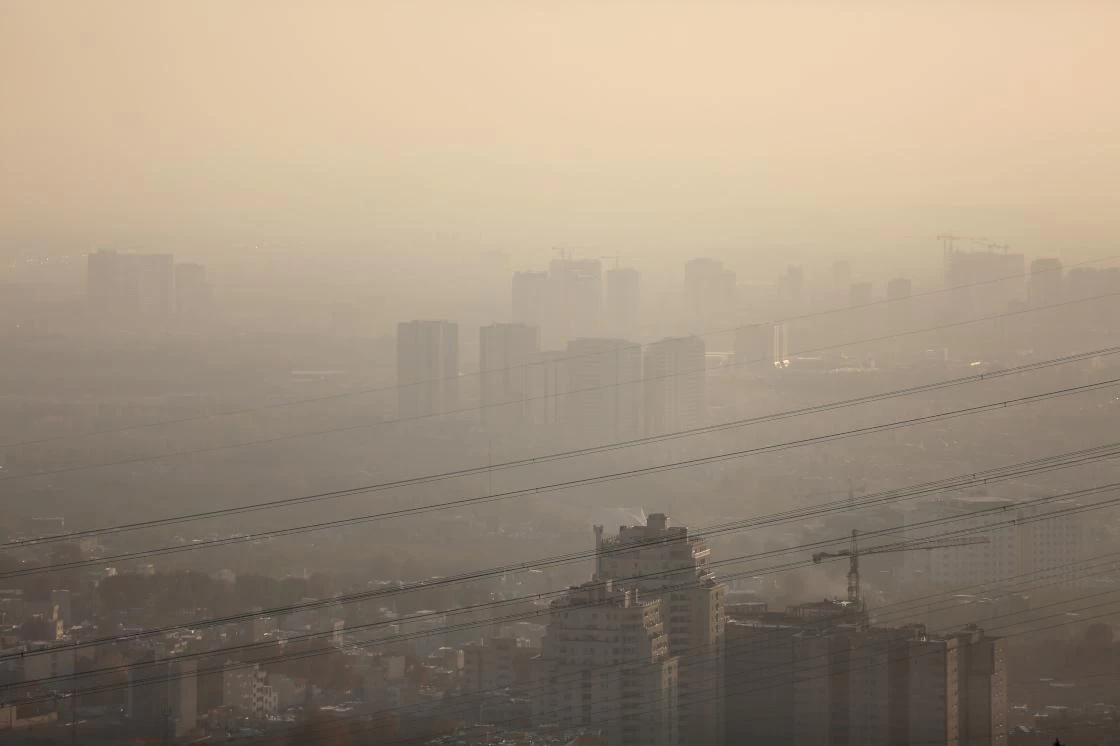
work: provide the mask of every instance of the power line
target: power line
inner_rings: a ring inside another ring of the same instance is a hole
[[[522,489],[465,498],[422,506],[418,506],[267,531],[221,538],[184,545],[173,545],[121,554],[109,557],[55,564],[43,567],[21,569],[0,574],[1,579],[51,570],[70,569],[113,561],[127,560],[242,543],[267,538],[272,538],[415,515],[469,505],[475,505],[620,480],[648,474],[660,473],[766,453],[849,438],[1034,403],[1059,397],[1099,390],[1120,383],[1118,378],[1099,382],[932,414],[791,441],[673,462],[664,462],[650,466]],[[356,494],[365,490],[357,489],[350,494]]]
[[[7,546],[20,547],[60,541],[70,541],[97,536],[257,511],[404,487],[426,484],[457,478],[568,459],[667,440],[732,429],[811,414],[815,414],[978,382],[986,381],[1114,354],[1120,351],[1120,345],[1018,366],[990,373],[983,373],[817,405],[655,436],[594,447],[572,450],[498,463],[314,494],[181,515],[66,533],[32,539],[10,541]]]
[[[982,583],[972,586],[968,586],[939,592],[928,597],[929,598],[957,593],[970,590],[982,589],[1008,581],[1017,578],[1021,578],[1046,573],[1050,575],[1059,574],[1061,570],[1067,567],[1082,565],[1087,564],[1101,558],[1111,556],[1116,556],[1119,552],[1113,552],[1099,557],[1091,558],[1081,561],[1040,571],[1036,571],[1013,576],[989,583]],[[922,600],[916,599],[889,605],[882,608],[899,607],[904,607],[899,611],[906,614],[912,614],[915,610],[907,607],[912,607],[915,600]],[[752,650],[757,650],[766,649],[762,646],[758,645],[756,640],[749,640],[739,643]],[[1105,572],[1110,571],[1115,568],[1117,564],[1117,560],[1113,560],[1105,564]],[[993,618],[1000,618],[1009,616],[1013,616],[1026,612],[1024,611],[1016,611]],[[1058,604],[1049,604],[1029,610],[1031,612],[1036,611],[1041,608],[1044,608],[1068,602],[1058,602]],[[1092,598],[1099,597],[1106,594],[1096,594],[1079,600],[1085,600]],[[1048,583],[1041,586],[1036,585],[1033,587],[1045,587],[1045,585],[1052,585],[1052,583]],[[956,606],[955,601],[952,605],[945,608],[952,608]],[[474,694],[484,694],[488,692],[484,691]],[[1101,574],[1099,573],[1089,573],[1089,575]],[[1114,591],[1109,591],[1105,593],[1110,593]]]
[[[609,664],[602,666],[589,666],[589,670],[617,668],[634,667],[640,668],[645,665],[660,665],[660,662],[651,664],[633,663]],[[1069,601],[1064,601],[1037,607],[1028,611],[1032,613],[1040,609],[1086,600],[1113,593],[1116,591],[1107,591],[1107,592]],[[756,640],[744,640],[737,643],[743,646],[744,649],[752,652],[758,650],[764,650],[765,648],[758,645]],[[700,659],[692,662],[691,665],[704,665],[703,657],[721,655],[720,651],[702,652]],[[785,670],[783,666],[772,666],[765,668],[753,670],[744,675],[757,676],[758,672],[763,672],[767,670]],[[807,662],[811,663],[814,659],[823,661],[828,659],[828,653],[820,655],[810,656],[798,662],[802,664]],[[395,710],[405,710],[410,709],[406,706],[402,706],[395,708],[383,709],[375,712],[376,715],[383,715],[388,712],[392,712]],[[738,689],[734,692],[739,695],[752,693],[752,691],[763,691],[769,687],[765,685],[754,690],[745,690]],[[1011,616],[1017,616],[1023,613],[1028,613],[1023,611],[1015,611],[992,618],[992,620]],[[787,633],[781,631],[781,639],[778,644],[783,646],[787,641]],[[1035,630],[1028,630],[1021,633],[1016,633],[1003,636],[1007,637],[1015,636],[1015,634],[1029,634]],[[680,661],[678,667],[686,662],[681,657],[671,653],[671,656],[679,657]],[[1097,607],[1119,602],[1119,600],[1096,605]],[[822,622],[821,628],[825,630],[829,628],[825,622]],[[839,673],[850,673],[854,670],[864,670],[862,669],[851,669],[847,671],[842,671]],[[814,680],[819,677],[811,677],[801,682]],[[1083,620],[1073,620],[1067,623],[1073,624]],[[871,660],[871,656],[867,656],[863,660]],[[723,690],[727,690],[725,678]],[[776,631],[774,636],[777,637],[780,631]],[[1030,620],[1034,623],[1042,619]],[[849,663],[859,660],[853,658]],[[1044,587],[1049,584],[1043,585],[1034,587]],[[485,691],[476,694],[487,694]],[[899,605],[907,605],[906,601]],[[726,649],[722,654],[726,657]],[[340,720],[347,720],[350,718],[341,718]],[[1016,624],[1006,625],[1007,626],[1017,626]],[[493,694],[501,690],[494,690]],[[362,714],[358,718],[366,716]],[[556,713],[545,713],[546,715]],[[706,651],[708,646],[704,646]],[[869,666],[868,668],[872,668],[875,666]],[[719,687],[715,688],[718,692]]]
[[[721,369],[705,367],[615,383],[520,399],[401,419],[328,428],[215,446],[209,446],[149,456],[141,456],[113,461],[71,466],[25,474],[14,474],[0,478],[0,482],[31,479],[95,469],[144,463],[260,445],[265,445],[297,439],[367,429],[367,428],[466,413],[492,407],[504,406],[560,396],[572,396],[588,392],[641,384],[645,382],[696,374]],[[999,314],[859,340],[849,341],[801,351],[801,354],[826,351],[918,334],[1001,319],[1120,295],[1116,292],[1043,306],[1020,309]],[[767,361],[759,360],[735,362],[731,367]]]
[[[955,491],[969,487],[994,483],[1060,469],[1071,468],[1120,456],[1120,441],[1061,454],[1046,456],[1018,463],[864,495],[855,504],[846,499],[718,524],[695,530],[692,535],[708,537],[824,515],[833,512],[867,508],[945,491]],[[135,640],[188,627],[213,626],[265,616],[357,602],[420,590],[437,588],[531,569],[564,565],[592,558],[600,552],[596,548],[541,559],[468,572],[396,588],[367,591],[332,598],[306,602],[180,624],[78,643],[82,647]],[[629,550],[628,546],[604,550],[607,554]],[[59,565],[46,568],[34,568],[35,571],[58,570]],[[818,547],[815,543],[801,548]]]
[[[367,388],[316,397],[311,397],[255,407],[230,410],[114,428],[108,428],[75,434],[54,436],[5,444],[0,444],[0,448],[11,448],[49,443],[61,440],[119,433],[177,424],[181,424],[228,416],[234,416],[367,394],[393,391],[398,389],[459,380],[464,376],[430,379],[412,383]],[[811,312],[768,321],[755,322],[726,328],[691,334],[697,338],[729,333],[754,326],[767,326],[856,311],[861,309],[943,294],[969,288],[1010,281],[1087,265],[1111,262],[1120,259],[1120,255],[1111,255],[1074,264],[973,282],[916,293],[900,298],[889,297],[865,303]],[[466,375],[471,376],[520,370],[523,366],[506,366]],[[557,359],[562,362],[601,354],[596,352],[566,356]],[[642,344],[622,346],[620,349],[642,349]],[[1097,298],[1070,300],[1073,304]],[[1108,297],[1115,294],[1106,294],[1098,298]],[[749,362],[766,362],[764,359]],[[811,352],[821,350],[805,350]]]
[[[932,539],[988,532],[1002,527],[1053,519],[1058,516],[1094,510],[1120,503],[1119,497],[1086,506],[1076,506],[1024,518],[1017,517],[998,523],[993,523],[911,540],[918,548]],[[948,517],[931,519],[899,527],[865,532],[864,538],[889,535],[925,526],[932,526],[973,519],[985,515],[997,515],[1007,511],[1001,506]],[[711,566],[720,566],[832,545],[846,541],[846,536],[799,545],[798,546],[739,556],[713,562]],[[1120,482],[1031,500],[1018,504],[1018,508],[1033,506],[1120,489]],[[465,607],[447,612],[462,614],[493,607],[540,599],[545,596],[566,594],[563,590]],[[231,646],[217,650],[177,656],[176,660],[204,657],[236,651],[266,648],[276,645],[272,640]],[[510,619],[491,619],[440,629],[442,633],[505,621],[519,621],[541,615],[540,610],[514,616]],[[37,680],[40,684],[55,679],[71,680],[76,677],[91,676],[118,670],[118,666],[78,673],[73,676],[61,676]],[[399,624],[411,621],[397,619],[372,623],[349,628],[349,632]],[[294,641],[309,641],[331,636],[334,631],[304,635],[286,640],[289,645]],[[410,634],[399,634],[389,641],[375,641],[371,644],[397,641],[431,635],[429,630]],[[789,563],[775,569],[790,569],[809,565],[812,560]],[[139,662],[125,667],[130,669],[156,665],[152,662]],[[678,573],[679,569],[652,574],[651,577]],[[301,659],[304,655],[281,657],[285,660]],[[309,656],[319,655],[330,651],[310,651]],[[694,579],[681,587],[695,587]],[[185,629],[190,625],[179,625],[174,629]],[[757,570],[746,574],[760,574]],[[76,644],[66,649],[77,649]],[[136,639],[126,636],[121,639]],[[80,693],[90,693],[89,689]]]

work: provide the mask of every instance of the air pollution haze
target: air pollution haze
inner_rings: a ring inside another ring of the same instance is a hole
[[[0,744],[100,746],[197,743],[356,746],[966,746],[1070,746],[1120,741],[1120,440],[1120,46],[1120,4],[1109,2],[664,1],[0,0]]]

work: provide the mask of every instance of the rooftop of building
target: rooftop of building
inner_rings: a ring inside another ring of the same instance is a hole
[[[637,589],[624,589],[615,586],[614,582],[609,579],[593,579],[582,584],[570,587],[566,595],[551,602],[550,606],[554,608],[597,605],[602,606],[611,606],[625,608],[656,603],[656,599],[648,601],[638,599]]]

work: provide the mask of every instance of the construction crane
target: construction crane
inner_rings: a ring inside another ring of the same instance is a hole
[[[859,560],[861,555],[879,554],[918,550],[927,550],[989,543],[988,537],[965,537],[940,541],[924,541],[919,539],[908,543],[886,545],[860,550],[858,546],[858,531],[852,529],[849,548],[838,552],[817,552],[812,555],[813,563],[819,564],[826,559],[849,557],[849,571],[847,577],[848,584],[847,589],[848,601],[858,605],[862,603],[860,587]]]

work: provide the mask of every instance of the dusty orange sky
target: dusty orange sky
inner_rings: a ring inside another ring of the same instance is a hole
[[[888,247],[942,230],[982,231],[1072,257],[1120,245],[1120,44],[1120,2],[1090,2],[569,2],[243,0],[62,2],[0,1],[0,164],[0,252],[17,247],[205,247],[212,252],[259,239],[306,251],[330,245],[349,251],[535,250],[563,242],[609,248],[622,244],[664,256],[755,242],[851,243]]]

